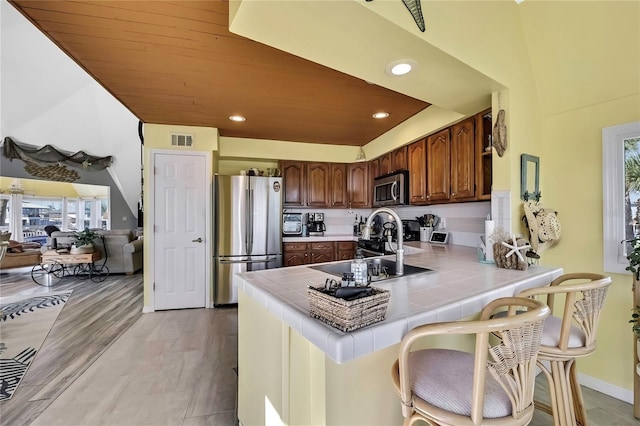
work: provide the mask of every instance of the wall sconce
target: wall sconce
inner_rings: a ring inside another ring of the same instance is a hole
[[[365,152],[364,151],[362,147],[360,147],[356,157],[355,160],[355,162],[365,162],[366,160]]]

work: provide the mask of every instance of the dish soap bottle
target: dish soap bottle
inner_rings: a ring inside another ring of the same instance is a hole
[[[364,259],[361,249],[357,249],[355,258],[351,264],[351,271],[353,275],[356,286],[367,286],[367,264]]]

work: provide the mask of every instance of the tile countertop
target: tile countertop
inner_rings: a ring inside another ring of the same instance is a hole
[[[374,286],[390,290],[391,294],[385,320],[349,333],[345,333],[309,316],[309,306],[307,292],[307,285],[322,285],[327,277],[336,277],[306,266],[299,266],[243,273],[239,275],[238,288],[326,353],[335,363],[343,363],[398,343],[409,330],[421,324],[456,320],[479,312],[489,302],[499,297],[511,296],[525,289],[544,285],[563,273],[562,267],[530,266],[527,271],[510,270],[498,268],[493,264],[482,264],[477,261],[475,248],[460,246],[433,246],[428,243],[412,242],[406,246],[412,250],[405,252],[405,264],[431,268],[430,272],[377,282]],[[393,255],[385,257],[393,259]]]

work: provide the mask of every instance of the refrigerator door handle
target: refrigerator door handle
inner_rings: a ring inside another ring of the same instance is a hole
[[[251,246],[249,242],[250,240],[250,233],[252,229],[252,205],[250,195],[250,189],[246,187],[245,192],[245,197],[247,201],[247,207],[245,211],[245,251],[247,255],[251,255]]]
[[[254,231],[254,222],[253,224],[254,218],[254,191],[250,183],[249,196],[249,211],[250,215],[249,228],[249,243],[247,251],[247,255],[251,255],[252,253],[254,237],[253,233]]]
[[[221,264],[240,264],[259,263],[267,263],[275,261],[277,261],[277,257],[271,257],[273,258],[269,258],[257,260],[219,260],[220,265]]]

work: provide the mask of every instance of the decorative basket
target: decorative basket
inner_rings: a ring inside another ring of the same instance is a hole
[[[523,260],[521,260],[515,253],[511,253],[510,257],[505,256],[510,253],[512,249],[503,245],[500,241],[493,244],[494,259],[497,267],[508,269],[527,270],[528,263],[526,255],[527,247],[519,250]],[[518,247],[523,247],[527,242],[525,239],[517,238],[516,240]],[[509,239],[504,242],[513,245],[514,243],[513,239]]]
[[[344,332],[349,332],[384,320],[386,316],[386,311],[390,295],[390,291],[372,287],[374,294],[372,295],[349,301],[329,295],[320,291],[324,287],[314,287],[310,286],[307,291],[309,299],[310,309],[310,316],[320,320]]]

